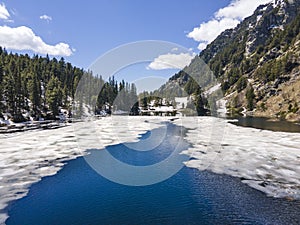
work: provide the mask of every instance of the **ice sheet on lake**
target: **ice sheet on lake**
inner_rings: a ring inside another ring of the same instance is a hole
[[[66,161],[76,158],[85,154],[87,149],[95,148],[100,149],[108,145],[138,141],[139,134],[142,134],[149,130],[162,126],[160,122],[165,118],[155,117],[146,119],[145,117],[124,117],[116,116],[114,117],[107,117],[92,121],[75,123],[73,125],[53,130],[28,131],[23,133],[2,135],[0,137],[1,146],[0,153],[0,211],[4,209],[10,201],[18,199],[26,195],[30,185],[38,181],[43,177],[56,174],[62,167]],[[0,224],[3,224],[7,217],[5,213],[0,213]]]
[[[210,117],[201,117],[197,118],[182,118],[183,121],[177,120],[176,123],[184,124],[184,126],[191,129],[187,134],[188,141],[194,146],[183,152],[191,157],[190,161],[186,162],[186,166],[202,170],[209,170],[216,173],[226,174],[241,178],[243,182],[254,188],[264,192],[273,197],[287,197],[300,199],[300,133],[293,133],[275,132],[250,128],[240,127],[226,122],[226,120]]]
[[[289,196],[295,198],[300,198],[300,134],[277,132],[240,127],[230,124],[226,120],[210,117],[184,117],[174,121],[178,125],[188,128],[186,139],[194,146],[182,153],[187,154],[192,158],[185,165],[202,170],[210,170],[216,173],[221,173],[243,178],[243,182],[272,196],[279,197]],[[19,199],[27,194],[29,186],[38,181],[43,177],[57,173],[62,167],[66,161],[86,154],[86,149],[91,148],[101,149],[109,145],[127,142],[137,142],[140,134],[162,126],[161,122],[171,119],[167,117],[140,117],[114,116],[93,121],[76,123],[70,126],[53,130],[35,131],[0,136],[1,147],[0,152],[0,211],[6,207],[9,201]],[[0,225],[4,222],[7,217],[3,212],[0,216]]]

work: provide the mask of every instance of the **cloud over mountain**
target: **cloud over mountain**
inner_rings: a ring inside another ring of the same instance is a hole
[[[200,26],[196,27],[192,31],[187,34],[187,38],[188,37],[193,39],[199,43],[198,50],[202,50],[206,48],[207,44],[211,43],[219,34],[227,29],[233,28],[237,26],[240,22],[242,20],[247,17],[251,15],[259,5],[265,4],[271,2],[271,0],[234,0],[227,6],[218,10],[210,21],[201,23]]]

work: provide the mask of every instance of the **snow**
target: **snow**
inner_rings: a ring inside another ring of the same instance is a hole
[[[266,9],[268,8],[268,5],[267,5],[259,11],[263,12],[267,10]]]
[[[166,112],[170,112],[174,111],[174,110],[173,106],[160,106],[156,107],[153,107],[154,111]]]
[[[9,122],[11,121],[7,120],[0,118],[0,125],[8,125],[11,123]]]
[[[279,6],[281,7],[285,5],[285,0],[273,0],[273,8],[277,8],[275,7]],[[293,3],[293,1],[291,0],[289,0],[289,3]]]
[[[262,16],[263,15],[258,15],[257,18],[257,23],[261,20]]]
[[[243,182],[274,197],[285,197],[300,198],[300,133],[293,133],[275,132],[250,128],[239,127],[228,123],[225,119],[210,117],[181,117],[174,121],[177,125],[188,128],[186,139],[194,145],[182,153],[191,156],[190,160],[186,162],[186,166],[203,170],[209,170],[216,173],[226,174],[242,178]],[[93,148],[102,149],[106,146],[115,144],[139,141],[139,136],[149,130],[164,126],[163,121],[168,121],[170,117],[113,116],[77,123],[54,130],[29,131],[16,134],[0,134],[0,140],[1,144],[0,155],[0,211],[4,209],[10,201],[18,199],[26,195],[31,184],[39,181],[42,177],[56,174],[63,166],[66,161],[87,154],[87,150]],[[0,216],[0,224],[4,223],[7,217],[3,212]]]
[[[217,84],[206,91],[204,93],[205,96],[211,95],[212,93],[220,89],[221,88],[221,84],[219,83]]]
[[[153,117],[149,118],[143,117],[132,117],[112,116],[86,122],[79,122],[72,125],[53,130],[31,131],[15,134],[0,134],[0,140],[1,144],[0,155],[0,211],[4,209],[10,201],[24,197],[27,193],[30,185],[41,180],[42,177],[54,175],[62,168],[65,162],[83,155],[87,154],[87,149],[92,148],[101,149],[108,145],[129,142],[134,142],[138,141],[139,134],[145,133],[147,131],[162,126],[160,122],[167,119],[160,117]],[[0,213],[0,224],[3,224],[7,217],[5,213]]]
[[[221,117],[225,117],[227,113],[227,107],[226,109],[227,100],[223,98],[217,101],[217,109],[218,107],[217,111],[218,113]]]
[[[176,107],[178,109],[186,108],[187,105],[189,101],[189,98],[187,97],[175,97]],[[182,107],[183,106],[185,107]]]
[[[114,110],[112,114],[116,115],[120,115],[129,114],[129,112],[128,111],[120,110],[116,110],[115,112]]]
[[[239,127],[229,123],[221,119],[210,117],[199,117],[197,126],[194,118],[180,118],[184,121],[180,121],[176,120],[175,123],[184,124],[185,127],[192,129],[187,135],[187,140],[193,144],[193,147],[183,152],[191,157],[190,161],[186,162],[186,166],[203,170],[209,170],[216,173],[225,174],[242,178],[243,182],[254,188],[264,192],[269,196],[278,197],[288,197],[300,199],[300,133],[295,133],[275,132],[251,128]]]

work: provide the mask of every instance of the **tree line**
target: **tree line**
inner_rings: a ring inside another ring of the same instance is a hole
[[[97,108],[101,108],[106,104],[113,105],[117,96],[120,95],[124,96],[118,102],[120,108],[126,108],[126,99],[134,99],[136,95],[136,87],[124,81],[118,82],[112,77],[107,82],[100,75],[94,75],[90,72],[74,66],[63,58],[58,59],[49,57],[48,55],[44,57],[36,55],[31,57],[27,54],[8,53],[5,48],[0,47],[0,117],[4,118],[5,115],[15,122],[21,122],[31,119],[38,120],[42,118],[47,119],[55,119],[59,114],[61,108],[71,111],[74,104],[74,99],[78,85],[81,79],[89,80],[93,84],[94,92],[88,93],[84,93],[85,103],[91,103],[94,101]]]

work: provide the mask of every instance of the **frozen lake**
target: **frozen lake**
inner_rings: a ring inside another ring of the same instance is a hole
[[[254,223],[253,213],[261,206],[265,213],[261,212],[257,224],[271,222],[296,224],[299,218],[295,212],[299,212],[299,202],[267,197],[287,197],[291,199],[299,199],[300,187],[300,149],[300,133],[275,132],[235,126],[222,119],[209,117],[189,118],[174,120],[171,131],[165,122],[168,118],[156,117],[119,117],[115,116],[89,122],[76,124],[55,130],[34,131],[0,137],[2,144],[0,158],[0,205],[2,222],[11,214],[10,224],[14,224],[28,214],[25,209],[31,209],[31,221],[41,221],[38,215],[47,215],[56,219],[59,213],[71,215],[78,211],[90,212],[92,205],[98,214],[108,222],[120,222],[128,219],[134,224],[133,216],[129,212],[135,209],[141,212],[149,211],[148,215],[142,214],[138,217],[151,221],[154,217],[160,219],[153,223],[174,221],[183,222],[183,218],[189,218],[191,223],[202,217],[204,225],[206,216],[210,215],[207,223],[219,221]],[[168,157],[174,150],[174,146],[180,139],[184,144],[176,150],[180,153],[176,162],[188,166],[180,169],[174,176],[159,183],[140,187],[116,184],[102,177],[88,166],[85,159],[99,154],[99,150],[89,150],[108,147],[110,154],[121,161],[138,166],[155,164]],[[69,211],[62,210],[69,201],[78,206],[79,193],[84,193],[81,200],[87,204],[91,200],[90,206],[76,207]],[[111,220],[108,211],[114,214],[113,207],[118,211],[120,220]],[[150,152],[134,151],[142,149],[141,143],[145,146],[153,145]],[[27,195],[29,189],[30,191],[27,197],[13,203],[7,208],[8,203]],[[183,217],[177,210],[174,218],[172,206],[183,211]],[[273,218],[275,214],[281,212],[283,216],[279,218]],[[91,216],[91,221],[99,221],[99,217]],[[141,203],[153,199],[151,205]],[[52,210],[49,203],[61,210]],[[98,213],[101,207],[107,216]],[[157,136],[155,132],[149,133],[150,129],[159,131]],[[126,199],[130,205],[122,205]],[[65,166],[64,163],[75,158]],[[107,209],[103,204],[109,202]],[[166,196],[165,202],[160,196]],[[229,209],[226,204],[233,205]],[[211,207],[217,210],[211,212]],[[178,127],[185,127],[177,131]],[[191,212],[188,217],[186,212]],[[176,196],[180,198],[178,203]],[[206,200],[208,205],[204,206]],[[231,176],[219,175],[226,174]]]

